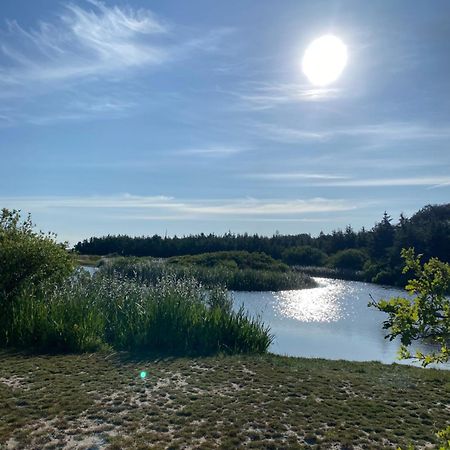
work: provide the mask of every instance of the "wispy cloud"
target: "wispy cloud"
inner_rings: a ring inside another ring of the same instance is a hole
[[[450,127],[424,124],[420,123],[396,122],[390,122],[375,124],[356,124],[353,126],[332,128],[332,129],[311,129],[280,126],[276,124],[255,122],[250,126],[252,126],[254,133],[261,137],[266,138],[285,143],[296,143],[308,141],[327,142],[339,137],[356,138],[361,138],[366,141],[369,139],[378,143],[383,142],[435,139],[450,139]]]
[[[214,145],[210,145],[212,146],[196,147],[182,149],[174,151],[175,154],[191,156],[218,157],[228,156],[240,153],[248,149],[242,147],[234,146]]]
[[[327,100],[339,96],[340,90],[337,88],[312,88],[308,85],[283,83],[245,83],[240,90],[225,92],[238,99],[237,107],[240,109],[257,110],[265,110],[274,108],[278,106],[294,103]]]
[[[172,197],[162,196],[137,196],[127,194],[115,196],[67,197],[6,197],[0,198],[0,204],[29,211],[69,208],[105,210],[110,209],[120,212],[127,211],[135,217],[137,212],[146,217],[151,210],[152,216],[176,218],[180,220],[184,219],[203,220],[207,218],[235,218],[244,217],[257,219],[261,218],[282,217],[292,218],[303,214],[345,211],[356,209],[357,205],[344,199],[313,198],[309,199],[254,199],[256,198],[209,200],[179,200]]]
[[[298,186],[333,187],[390,187],[413,186],[444,187],[450,185],[450,176],[413,176],[409,177],[363,178],[355,178],[341,175],[319,174],[315,174],[289,172],[285,173],[247,174],[242,176],[246,178],[259,179],[269,181],[281,181],[294,182]]]
[[[166,46],[156,40],[157,36],[166,35],[169,31],[168,26],[147,10],[134,10],[130,8],[108,7],[101,2],[91,1],[86,9],[74,4],[67,4],[55,23],[42,21],[37,29],[26,30],[17,21],[7,21],[7,32],[0,50],[9,61],[9,65],[0,68],[0,81],[5,85],[20,85],[26,82],[36,82],[57,81],[90,76],[106,75],[129,68],[165,63],[169,58],[169,52]]]
[[[130,93],[121,82],[125,80],[129,86],[139,75],[190,57],[195,53],[220,51],[222,40],[233,31],[229,28],[219,28],[206,31],[200,35],[192,30],[171,24],[147,9],[136,9],[125,6],[110,6],[98,0],[87,0],[66,4],[55,13],[52,20],[42,20],[35,28],[26,28],[14,20],[7,20],[5,25],[0,31],[0,98],[4,99],[0,115],[5,117],[0,124],[4,126],[22,122],[46,124],[61,120],[69,120],[109,115],[131,110],[135,103],[128,98]],[[57,90],[66,92],[76,91],[77,95],[93,97],[87,102],[82,98],[78,101],[61,105],[53,105],[53,111],[40,110],[39,114],[33,114],[31,100],[35,96],[46,95]],[[107,95],[108,85],[124,98]],[[7,113],[4,108],[9,99],[13,108]],[[12,103],[16,99],[24,99],[26,105]],[[28,115],[33,115],[32,120],[28,120]]]
[[[282,180],[311,180],[315,181],[328,180],[340,180],[347,179],[350,177],[330,174],[316,173],[288,172],[284,173],[262,173],[248,174],[244,175],[245,178],[267,180],[273,180],[277,181]]]

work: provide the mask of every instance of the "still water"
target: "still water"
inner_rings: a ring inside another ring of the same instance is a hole
[[[296,290],[276,292],[233,292],[235,309],[242,305],[254,316],[259,315],[270,328],[275,338],[269,350],[273,353],[284,355],[360,361],[376,360],[386,363],[399,362],[396,357],[400,342],[384,339],[385,333],[381,325],[387,315],[367,306],[372,296],[375,300],[407,295],[403,290],[366,283],[322,278],[315,278],[319,286],[312,289]],[[432,348],[424,344],[419,344],[412,348],[426,350]]]

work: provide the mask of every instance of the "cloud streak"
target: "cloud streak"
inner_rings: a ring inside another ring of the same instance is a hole
[[[0,67],[0,80],[3,85],[17,86],[29,82],[61,81],[90,76],[106,75],[115,72],[137,67],[162,64],[170,58],[167,47],[156,41],[155,37],[167,35],[169,31],[168,27],[148,10],[132,10],[131,8],[107,7],[102,2],[90,1],[91,7],[84,9],[74,4],[66,5],[63,13],[59,15],[57,23],[41,22],[37,29],[26,30],[15,21],[7,21],[7,30],[5,42],[1,46],[1,51],[10,64]]]
[[[130,215],[135,216],[137,211],[141,216],[148,216],[149,212],[154,216],[183,220],[187,219],[200,220],[220,218],[246,218],[263,219],[287,217],[294,217],[305,214],[339,212],[357,209],[357,205],[342,199],[313,198],[309,199],[264,199],[246,198],[242,199],[180,200],[165,196],[138,196],[126,194],[115,196],[65,197],[6,197],[0,198],[0,202],[4,205],[34,212],[39,210],[84,209],[130,211]]]
[[[243,175],[246,178],[258,179],[268,181],[279,181],[295,182],[295,185],[301,186],[324,187],[391,187],[414,186],[443,187],[450,185],[450,176],[415,176],[407,177],[373,178],[366,178],[358,179],[347,176],[327,174],[313,174],[305,173],[288,172],[284,173],[277,173],[257,174]]]
[[[241,91],[233,91],[229,93],[238,99],[238,109],[251,110],[255,111],[272,109],[282,105],[293,104],[301,102],[311,102],[327,100],[335,98],[339,96],[340,90],[336,88],[311,88],[311,86],[291,83],[247,83]]]
[[[390,122],[375,124],[367,124],[350,126],[331,129],[311,129],[280,126],[275,124],[254,122],[252,126],[254,133],[261,137],[284,143],[323,142],[328,142],[338,138],[342,138],[363,139],[366,143],[374,141],[377,143],[422,140],[429,140],[450,139],[450,126],[435,126],[419,123],[397,122]]]

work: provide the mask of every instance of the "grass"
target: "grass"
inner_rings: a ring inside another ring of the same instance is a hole
[[[342,269],[325,267],[313,266],[293,266],[292,269],[299,272],[304,273],[310,276],[314,277],[318,277],[338,279],[344,280],[355,281],[367,281],[365,275],[363,271],[357,271],[349,269]]]
[[[76,254],[75,252],[74,257],[75,261],[77,265],[82,266],[97,267],[102,259],[102,256],[94,255],[86,255]]]
[[[116,273],[126,277],[136,279],[141,282],[156,283],[164,274],[169,274],[177,279],[194,278],[208,288],[219,285],[229,290],[240,291],[274,291],[309,288],[317,286],[314,281],[309,275],[291,270],[280,263],[276,265],[277,270],[263,270],[251,268],[247,265],[240,268],[233,264],[233,260],[229,260],[227,264],[223,262],[206,266],[206,258],[199,263],[190,264],[190,261],[196,261],[196,256],[187,258],[179,257],[164,262],[145,258],[118,258],[104,263],[100,268],[104,273],[111,274]]]
[[[391,449],[412,443],[420,449],[435,443],[435,431],[443,428],[448,423],[450,402],[450,372],[430,369],[425,370],[406,366],[280,357],[274,355],[252,356],[220,356],[201,358],[170,358],[133,355],[128,353],[39,356],[20,353],[0,352],[0,448],[34,449],[39,448],[95,448],[108,450],[162,448],[213,448],[232,449],[244,446],[259,449],[299,448],[328,449]],[[148,375],[144,380],[138,375],[145,370]]]
[[[233,311],[231,298],[227,292],[219,288],[207,291],[192,278],[176,279],[166,274],[153,285],[145,285],[131,280],[105,276],[98,274],[92,277],[82,270],[60,287],[27,288],[11,302],[0,302],[0,347],[31,348],[58,351],[74,351],[79,352],[96,350],[104,346],[122,350],[164,351],[173,354],[211,354],[219,352],[234,353],[246,352],[253,353],[265,352],[269,346],[272,338],[267,327],[257,319],[251,318],[241,309],[237,312]]]

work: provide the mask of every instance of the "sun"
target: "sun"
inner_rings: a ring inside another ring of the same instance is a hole
[[[304,54],[302,62],[302,70],[311,83],[317,86],[325,86],[330,84],[339,78],[347,63],[348,57],[346,45],[337,37],[333,35],[325,35],[316,39],[309,45]]]

